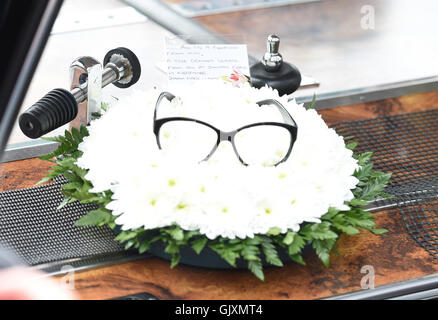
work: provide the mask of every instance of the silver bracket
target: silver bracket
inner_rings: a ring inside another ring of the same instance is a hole
[[[79,102],[78,103],[78,112],[77,116],[74,120],[70,122],[70,129],[74,127],[78,128],[82,125],[87,125],[89,121],[88,98],[88,73],[90,69],[95,66],[100,64],[97,60],[91,57],[87,56],[83,56],[76,59],[71,63],[70,68],[70,88],[72,92],[76,92],[82,96],[86,98]]]

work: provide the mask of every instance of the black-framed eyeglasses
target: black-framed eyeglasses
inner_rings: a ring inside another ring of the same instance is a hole
[[[234,152],[243,165],[256,164],[267,166],[275,166],[287,160],[290,155],[297,136],[298,127],[291,115],[281,103],[273,99],[268,99],[256,102],[257,106],[272,105],[278,109],[286,123],[274,122],[260,122],[247,125],[232,131],[226,132],[218,129],[210,124],[200,120],[184,117],[168,117],[157,119],[157,111],[161,102],[165,97],[170,103],[176,96],[168,92],[162,92],[158,98],[155,106],[153,124],[153,129],[159,149],[175,151],[174,156],[179,158],[186,156],[198,161],[206,161],[213,155],[222,141],[229,141],[232,145]]]

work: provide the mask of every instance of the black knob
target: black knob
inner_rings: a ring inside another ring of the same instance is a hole
[[[36,103],[19,116],[19,126],[23,133],[28,137],[34,139],[41,137],[43,135],[60,127],[76,118],[78,111],[78,106],[75,98],[70,92],[64,89],[59,88],[51,91]]]
[[[267,51],[263,57],[261,62],[254,64],[250,69],[251,82],[254,87],[260,88],[266,85],[278,90],[279,95],[290,94],[297,90],[301,83],[301,75],[298,69],[294,66],[288,63],[284,62],[279,50],[280,42],[280,38],[275,35],[269,35],[267,39]]]
[[[105,66],[114,59],[118,60],[117,55],[121,56],[127,60],[128,69],[125,76],[121,79],[113,83],[116,87],[123,88],[127,88],[131,86],[136,83],[139,79],[141,74],[141,66],[139,61],[136,55],[130,50],[124,47],[119,47],[109,51],[105,56],[103,61]]]
[[[257,88],[260,88],[266,85],[278,90],[279,95],[290,94],[296,91],[299,87],[301,83],[301,74],[299,70],[294,66],[286,62],[283,62],[279,70],[274,72],[267,71],[264,64],[261,62],[259,62],[250,67],[251,81],[252,85]]]

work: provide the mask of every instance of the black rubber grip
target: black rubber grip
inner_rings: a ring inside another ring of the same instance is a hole
[[[59,88],[51,91],[36,103],[19,116],[19,126],[23,133],[28,137],[34,139],[38,138],[60,127],[76,118],[78,111],[78,106],[76,100],[70,92],[64,89]]]

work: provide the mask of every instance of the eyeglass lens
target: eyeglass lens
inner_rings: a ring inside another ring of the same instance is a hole
[[[198,162],[203,160],[212,152],[216,145],[218,140],[217,133],[211,128],[203,124],[192,121],[185,121],[178,120],[174,121],[168,121],[161,126],[159,133],[159,139],[161,147],[168,154],[176,159],[189,160],[194,162]]]
[[[244,163],[251,165],[273,166],[282,161],[286,156],[291,144],[291,136],[289,131],[284,127],[273,125],[256,125],[239,130],[234,137],[234,144],[238,155]],[[173,120],[165,123],[161,126],[159,133],[159,139],[161,147],[164,151],[175,158],[198,162],[204,160],[216,147],[218,140],[218,135],[216,131],[208,126],[194,121]]]
[[[291,136],[289,131],[283,127],[272,125],[258,125],[243,129],[237,132],[234,139],[234,143],[237,151],[244,163],[251,165],[273,166],[282,161],[286,156],[290,146],[291,140]]]

